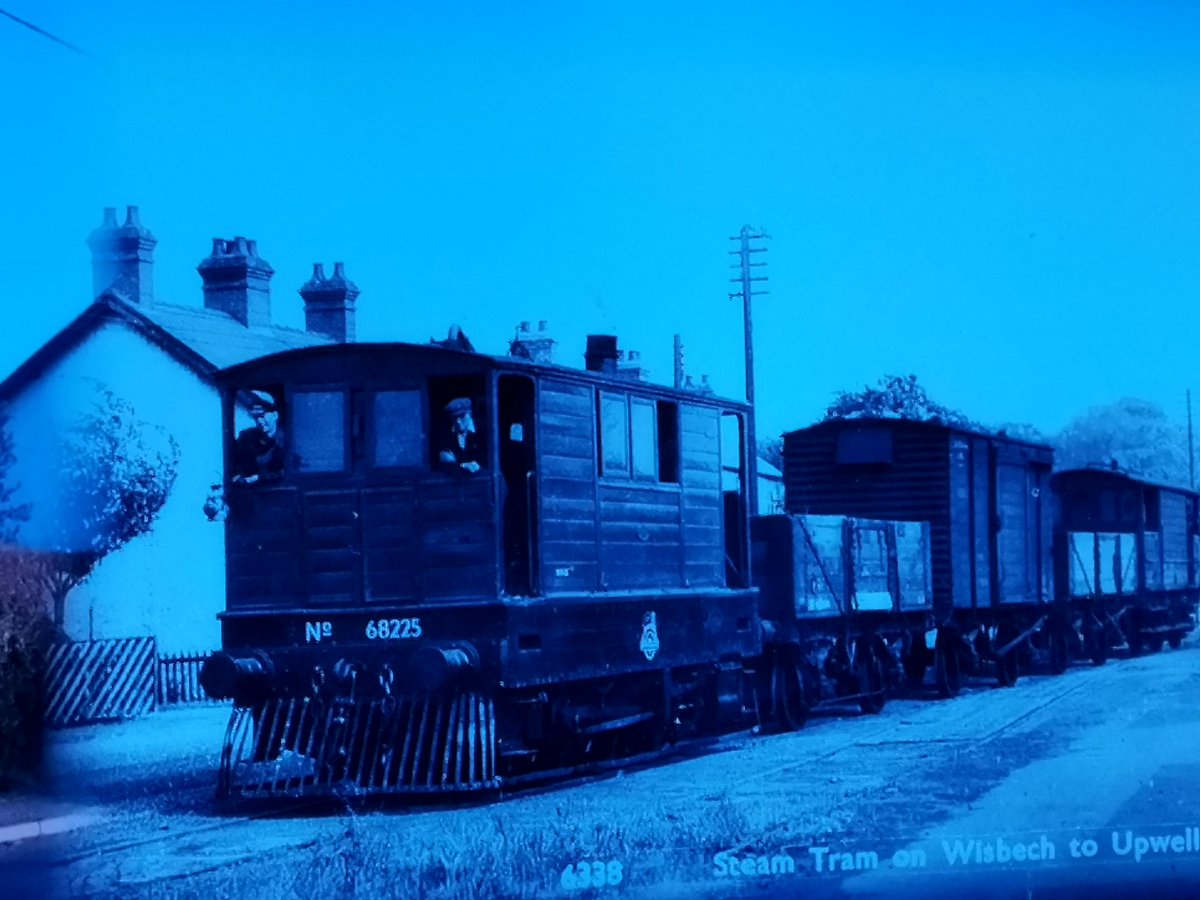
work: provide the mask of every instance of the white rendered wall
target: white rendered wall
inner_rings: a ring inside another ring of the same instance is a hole
[[[17,462],[13,472],[21,484],[18,501],[33,503],[32,520],[21,528],[20,541],[33,547],[42,546],[47,538],[46,498],[56,491],[61,462],[56,456],[57,438],[98,396],[88,379],[99,381],[132,405],[139,420],[164,426],[181,448],[177,480],[150,533],[136,538],[101,563],[90,579],[67,598],[65,629],[76,640],[155,635],[160,653],[216,649],[220,639],[216,614],[224,605],[223,526],[208,522],[201,509],[210,485],[220,481],[221,449],[219,400],[215,389],[126,326],[112,322],[100,328],[13,401],[10,410]]]

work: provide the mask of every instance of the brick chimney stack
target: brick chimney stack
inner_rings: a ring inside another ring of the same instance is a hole
[[[105,208],[102,224],[86,239],[92,251],[93,273],[93,296],[97,297],[107,290],[113,289],[132,302],[148,304],[153,302],[153,249],[157,242],[153,235],[141,225],[137,206],[128,206],[124,225],[118,227],[115,208]]]
[[[271,326],[270,303],[270,280],[274,273],[272,267],[257,254],[256,241],[239,236],[231,240],[214,238],[212,254],[200,262],[197,269],[203,281],[204,303],[205,308],[226,313],[248,327],[267,327]]]
[[[355,338],[355,301],[360,292],[354,283],[346,279],[343,262],[335,262],[333,276],[325,278],[323,264],[315,262],[312,278],[299,289],[305,308],[306,330],[310,333],[323,335],[341,343],[353,342]]]
[[[523,321],[518,325],[514,339],[510,343],[509,352],[511,356],[527,359],[536,363],[549,364],[553,362],[553,348],[556,342],[549,336],[547,320],[541,320],[538,324],[538,329],[536,334],[532,331],[529,322]]]

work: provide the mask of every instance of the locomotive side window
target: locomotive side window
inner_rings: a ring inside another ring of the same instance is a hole
[[[679,413],[677,404],[640,397],[627,397],[598,391],[597,430],[599,437],[598,471],[601,476],[631,478],[635,480],[665,483],[679,483]]]
[[[676,403],[659,400],[657,404],[657,440],[658,462],[658,481],[665,483],[679,483],[680,452],[679,435],[679,411]]]
[[[628,418],[628,410],[626,398],[622,396],[600,393],[599,413],[600,425],[598,432],[600,439],[600,474],[607,476],[614,475],[628,477],[630,472]]]
[[[278,481],[282,476],[288,449],[287,431],[280,419],[282,388],[276,386],[269,388],[257,388],[239,392],[234,410],[234,430],[236,434],[233,455],[234,473],[232,479],[235,484],[254,484]]]
[[[472,474],[488,466],[489,416],[485,400],[487,392],[484,380],[476,376],[441,376],[428,379],[428,404],[429,428],[425,440],[432,466],[436,471]]]
[[[424,431],[421,392],[417,390],[380,391],[374,395],[372,411],[374,428],[373,459],[375,467],[415,467],[424,465],[424,451],[427,441]]]
[[[1162,517],[1161,512],[1161,494],[1155,490],[1148,490],[1145,494],[1145,527],[1150,530],[1157,530],[1161,528]],[[1132,509],[1131,515],[1135,523],[1137,514],[1136,510],[1137,500],[1136,494],[1130,491],[1130,505]]]
[[[723,413],[721,419],[720,436],[721,484],[723,491],[741,492],[742,450],[743,435],[741,418],[735,414]]]
[[[297,467],[302,472],[324,472],[343,471],[346,466],[345,394],[341,391],[299,391],[294,394],[292,400],[293,442]]]
[[[658,458],[657,413],[653,401],[635,398],[631,402],[632,469],[634,479],[654,481],[658,479]]]

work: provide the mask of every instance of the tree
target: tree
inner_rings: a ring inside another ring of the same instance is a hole
[[[66,597],[92,574],[100,561],[135,538],[149,532],[175,481],[180,454],[177,441],[163,429],[139,420],[132,406],[99,382],[92,383],[97,395],[92,407],[77,420],[64,437],[61,457],[64,461],[55,545],[46,569],[45,582],[53,602],[55,626],[61,631],[64,626]]]
[[[915,375],[902,376],[888,375],[879,379],[876,387],[866,386],[858,392],[840,391],[825,412],[825,420],[865,418],[891,418],[938,422],[947,425],[975,429],[980,427],[962,414],[933,400],[918,383]]]
[[[783,472],[783,442],[782,437],[773,437],[769,438],[759,438],[758,443],[758,451],[759,459],[766,461],[779,471]]]
[[[43,589],[44,560],[37,554],[10,546],[0,547],[0,790],[7,790],[13,782],[31,777],[40,763],[42,747],[43,683],[46,653],[53,633]]]
[[[42,571],[38,557],[15,548],[19,524],[29,519],[29,504],[17,505],[13,500],[18,487],[11,474],[16,459],[7,410],[0,408],[0,790],[5,790],[16,778],[29,775],[37,768],[41,753],[41,684],[45,649],[49,635],[48,621],[39,576]]]
[[[10,544],[15,543],[20,522],[28,520],[31,507],[27,504],[20,505],[14,504],[13,498],[19,486],[11,478],[12,468],[16,461],[14,443],[9,427],[10,423],[7,409],[0,406],[0,544]]]
[[[1090,409],[1070,422],[1055,438],[1056,468],[1063,469],[1083,467],[1092,464],[1109,465],[1115,461],[1119,467],[1136,476],[1184,485],[1190,481],[1186,427],[1168,418],[1162,408],[1152,402],[1131,398],[1123,398],[1115,403]]]

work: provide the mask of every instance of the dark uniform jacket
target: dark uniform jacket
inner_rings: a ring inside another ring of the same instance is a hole
[[[281,429],[277,429],[274,437],[269,437],[256,427],[251,427],[240,432],[235,442],[234,459],[236,473],[243,477],[259,476],[262,480],[275,480],[282,476],[285,461],[284,436]]]

